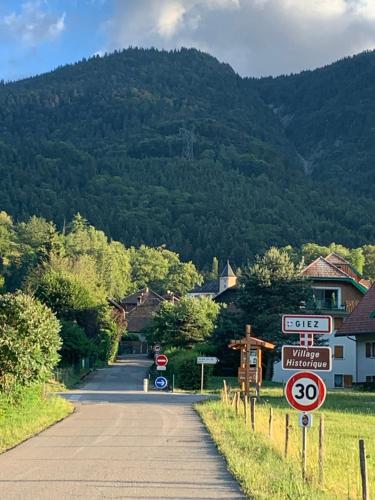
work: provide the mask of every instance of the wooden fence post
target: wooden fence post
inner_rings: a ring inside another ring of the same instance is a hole
[[[370,496],[368,487],[367,468],[366,458],[365,443],[363,439],[359,439],[359,448],[360,470],[361,474],[362,492],[362,500],[369,500]]]
[[[252,431],[255,431],[255,405],[256,399],[255,397],[251,397],[250,401],[251,417],[251,425]]]
[[[285,420],[285,445],[284,452],[284,456],[286,459],[288,455],[289,437],[289,415],[287,412]]]
[[[319,481],[320,485],[323,485],[324,481],[324,415],[320,415],[319,434]]]
[[[273,423],[273,412],[272,407],[270,407],[269,412],[269,438],[272,439]]]
[[[239,413],[239,405],[240,395],[238,391],[236,394],[236,405],[235,403],[236,414],[238,417]]]
[[[249,424],[248,423],[248,399],[246,394],[244,394],[244,401],[243,399],[244,407],[244,413],[245,425]]]
[[[224,403],[227,404],[228,404],[228,391],[227,387],[226,380],[223,380],[223,384],[224,398]]]

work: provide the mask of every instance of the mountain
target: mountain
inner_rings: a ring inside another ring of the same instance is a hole
[[[358,124],[365,114],[368,126],[375,122],[371,104],[360,106],[361,100],[368,98],[371,81],[367,81],[364,93],[358,81],[370,75],[369,63],[357,63],[364,68],[360,77],[340,67],[356,60],[342,61],[330,67],[289,77],[255,80],[241,78],[228,66],[192,48],[169,52],[156,50],[129,49],[103,57],[94,57],[34,78],[0,85],[0,208],[21,220],[35,213],[53,220],[60,227],[78,211],[93,224],[128,245],[167,245],[201,266],[208,264],[214,255],[224,259],[228,257],[238,265],[272,245],[298,245],[308,240],[326,244],[333,240],[351,246],[375,240],[375,230],[371,221],[375,206],[370,187],[350,178],[360,172],[362,178],[373,179],[375,168],[366,162],[366,146],[364,142],[358,159],[353,145],[358,143]],[[345,110],[345,135],[339,136],[330,129],[338,126]],[[350,85],[352,102],[343,112],[342,103]],[[350,110],[359,114],[350,130]],[[370,59],[374,65],[374,54],[357,56]],[[333,80],[340,90],[330,93]]]

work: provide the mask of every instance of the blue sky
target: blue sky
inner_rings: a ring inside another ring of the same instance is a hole
[[[348,55],[375,48],[375,0],[0,0],[0,78],[8,81],[42,73],[64,64],[73,62],[97,53],[101,54],[130,46],[154,47],[169,49],[183,46],[200,48],[231,64],[241,75],[257,76],[274,75],[299,71],[324,65]]]

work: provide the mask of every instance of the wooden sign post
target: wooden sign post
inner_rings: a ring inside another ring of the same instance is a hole
[[[262,382],[262,349],[274,349],[275,345],[266,341],[251,336],[251,325],[246,325],[246,334],[245,338],[231,341],[228,347],[235,350],[240,350],[241,355],[240,362],[240,366],[238,370],[238,377],[242,392],[247,399],[250,393],[250,385],[254,383],[258,395],[260,386]]]

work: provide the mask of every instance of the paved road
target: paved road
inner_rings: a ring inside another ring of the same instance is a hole
[[[71,391],[67,396],[77,404],[77,410],[73,415],[19,446],[0,456],[0,500],[91,499],[220,499],[228,500],[244,498],[237,484],[226,469],[225,464],[191,406],[193,402],[199,400],[198,396],[152,392],[145,394],[141,392],[149,361],[145,358],[129,357],[117,362],[115,366],[97,371],[80,391]]]

